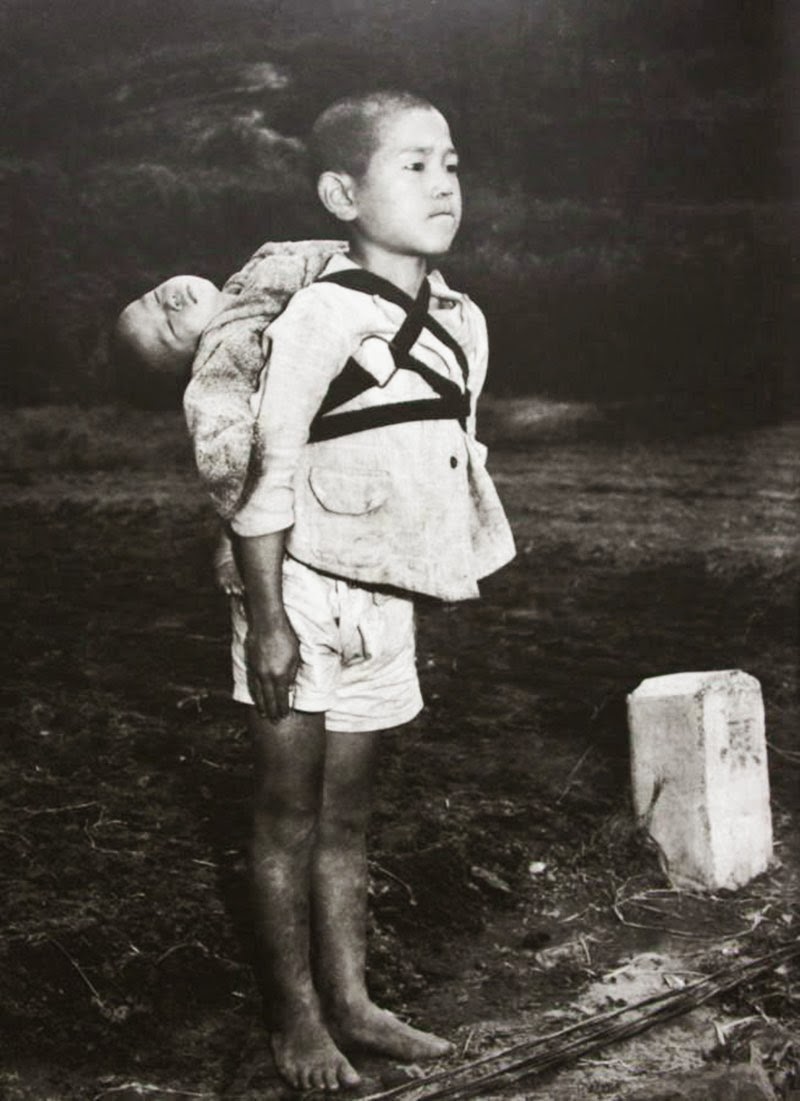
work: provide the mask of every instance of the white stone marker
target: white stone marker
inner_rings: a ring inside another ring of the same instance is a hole
[[[628,697],[628,718],[631,741],[634,812],[661,850],[672,885],[706,889],[738,888],[766,869],[772,856],[772,833],[763,705],[759,681],[740,670],[669,674],[644,680]]]

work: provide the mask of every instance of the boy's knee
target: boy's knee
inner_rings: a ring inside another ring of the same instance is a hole
[[[308,843],[314,834],[317,827],[317,811],[315,806],[299,800],[293,800],[273,793],[269,797],[258,800],[254,808],[253,819],[253,845],[256,850],[266,847],[295,848],[302,847]]]
[[[333,805],[323,806],[319,820],[319,835],[322,844],[335,842],[348,844],[361,839],[366,831],[369,814],[367,808],[355,802],[351,805],[340,803]]]

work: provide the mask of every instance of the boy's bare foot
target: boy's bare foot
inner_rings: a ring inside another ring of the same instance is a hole
[[[447,1041],[433,1034],[421,1031],[403,1022],[390,1012],[380,1008],[368,1000],[362,1005],[339,1013],[336,1019],[337,1027],[336,1034],[344,1046],[358,1046],[370,1049],[408,1063],[444,1057],[452,1052],[453,1046]]]
[[[280,1031],[273,1032],[270,1037],[271,1048],[276,1068],[289,1085],[298,1090],[323,1089],[334,1091],[343,1088],[352,1088],[360,1083],[360,1076],[336,1046],[324,1026],[319,1022],[305,1018]]]

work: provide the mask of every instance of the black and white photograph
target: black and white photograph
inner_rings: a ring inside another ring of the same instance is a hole
[[[336,1096],[360,1101],[800,1101],[800,286],[800,9],[780,0],[0,0],[0,333],[0,395],[5,677],[0,695],[0,1098],[9,1101],[278,1101]]]

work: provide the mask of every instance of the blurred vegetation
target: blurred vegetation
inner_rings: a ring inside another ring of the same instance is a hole
[[[18,409],[7,408],[0,410],[0,467],[13,484],[26,485],[27,477],[44,473],[82,473],[131,470],[165,474],[189,470],[191,463],[191,446],[175,411],[154,412],[114,405],[83,407],[66,405],[54,406],[42,405]]]
[[[3,153],[0,157],[0,320],[4,357],[2,402],[12,406],[49,402],[106,403],[122,396],[108,360],[108,329],[121,305],[176,271],[192,271],[220,281],[265,240],[331,234],[305,175],[302,135],[327,101],[354,89],[391,84],[427,93],[449,115],[465,162],[466,217],[457,247],[444,265],[454,284],[468,290],[488,313],[493,347],[492,388],[500,394],[536,393],[584,399],[683,395],[713,406],[748,405],[769,416],[796,399],[789,306],[791,137],[783,119],[789,67],[780,5],[763,0],[609,0],[601,6],[582,0],[426,0],[298,0],[288,5],[262,0],[78,0],[6,0],[2,8]]]

